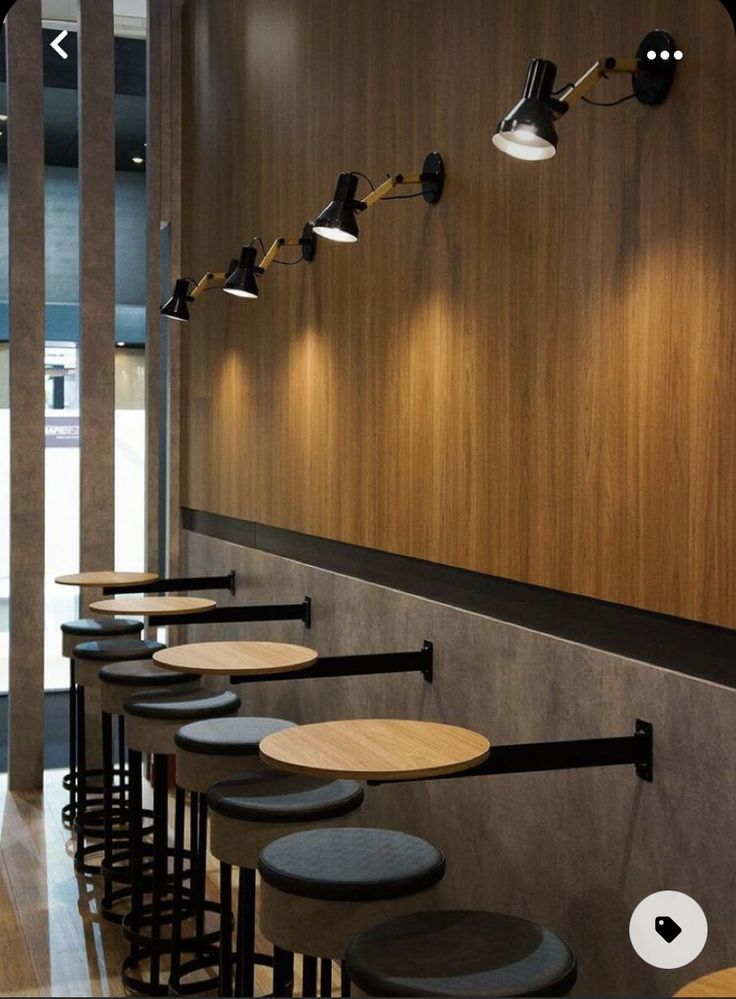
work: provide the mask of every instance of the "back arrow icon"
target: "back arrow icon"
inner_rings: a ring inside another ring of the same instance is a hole
[[[69,54],[62,49],[60,43],[65,39],[68,34],[68,30],[62,30],[50,44],[50,47],[61,57],[66,60]]]

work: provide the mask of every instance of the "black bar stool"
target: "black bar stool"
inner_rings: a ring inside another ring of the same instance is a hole
[[[130,661],[150,658],[156,652],[166,647],[160,643],[136,638],[122,638],[102,641],[92,641],[78,644],[74,648],[77,718],[76,734],[78,779],[76,783],[77,787],[76,817],[73,828],[76,833],[75,871],[93,877],[102,874],[101,864],[87,861],[90,856],[101,852],[104,835],[104,810],[102,798],[99,793],[89,802],[87,792],[85,689],[101,689],[99,671],[105,663],[115,661]],[[112,777],[120,802],[125,792],[127,781],[127,773],[122,764],[111,768]],[[98,791],[104,795],[104,777]],[[87,843],[88,838],[99,842]]]
[[[74,821],[76,809],[76,757],[77,753],[76,734],[77,712],[74,649],[77,644],[84,641],[126,637],[139,637],[143,628],[143,623],[134,619],[110,618],[102,619],[88,618],[66,622],[61,625],[62,637],[62,656],[70,661],[69,704],[69,772],[63,776],[63,786],[69,793],[69,799],[62,809],[62,821],[69,827]],[[102,796],[102,787],[94,784],[94,778],[103,776],[98,768],[86,773],[86,787],[87,799]]]
[[[246,774],[218,782],[207,794],[211,831],[211,852],[220,862],[221,914],[220,977],[220,996],[253,996],[255,967],[260,964],[279,964],[274,969],[274,995],[288,995],[293,977],[293,957],[276,949],[271,961],[255,950],[255,903],[256,869],[261,850],[284,833],[347,826],[349,814],[357,813],[365,797],[361,785],[351,780],[324,780],[272,770],[267,772]],[[232,867],[238,868],[237,942],[234,956],[230,928],[232,918]],[[316,960],[307,957],[304,967],[307,981],[316,975]],[[331,996],[331,963],[323,962],[323,989],[328,978]],[[236,973],[233,991],[233,968]]]
[[[176,756],[176,787],[190,794],[190,843],[195,844],[193,863],[198,904],[197,934],[202,936],[205,912],[204,905],[207,850],[207,804],[206,793],[214,783],[237,774],[266,772],[270,769],[260,760],[259,749],[261,740],[273,732],[292,727],[294,723],[281,719],[232,716],[198,721],[184,726],[175,734]],[[182,963],[179,942],[181,920],[175,911],[169,989],[170,994],[178,994],[181,980],[194,972],[202,970],[201,959]],[[175,852],[183,850],[183,829],[176,831]],[[214,979],[211,987],[216,988],[219,983]],[[232,919],[231,913],[227,918],[228,927]]]
[[[566,996],[574,986],[577,975],[576,958],[566,942],[548,929],[527,920],[498,913],[479,911],[437,911],[403,915],[357,934],[347,946],[345,965],[351,981],[365,996],[410,997],[417,996],[452,997]]]
[[[182,952],[195,954],[205,968],[217,964],[218,931],[197,933],[197,925],[203,925],[198,916],[201,911],[219,912],[219,907],[198,898],[195,866],[196,842],[190,843],[189,850],[171,848],[168,844],[168,807],[169,757],[175,753],[175,733],[187,722],[235,714],[240,706],[240,697],[229,691],[221,692],[199,688],[182,694],[173,689],[130,697],[125,703],[126,731],[130,770],[131,842],[131,910],[122,920],[124,935],[131,945],[130,953],[123,962],[122,979],[125,987],[150,995],[168,995],[168,976],[162,968],[162,957],[171,955],[173,935],[164,936],[165,931],[172,931],[175,913],[184,922],[194,919],[196,924],[191,933],[180,932],[177,943]],[[141,808],[142,786],[141,770],[143,752],[152,755],[153,791],[153,850],[151,878],[145,877]],[[177,787],[175,810],[175,842],[184,843],[184,790]],[[187,994],[196,994],[202,987],[202,982],[186,987]],[[143,962],[149,962],[148,976],[140,969]]]
[[[197,690],[199,677],[192,674],[176,674],[159,666],[151,659],[107,663],[100,670],[102,727],[104,835],[103,859],[101,864],[104,888],[100,911],[104,918],[117,923],[121,923],[124,913],[119,910],[119,903],[131,898],[129,802],[125,796],[127,789],[124,785],[116,794],[114,778],[113,739],[114,717],[118,719],[118,745],[120,754],[119,767],[125,767],[125,731],[124,702],[134,694],[154,692],[158,689],[175,687],[178,692]],[[141,811],[143,819],[153,819],[153,811],[145,809]],[[152,824],[144,825],[143,835],[150,833],[153,828]]]

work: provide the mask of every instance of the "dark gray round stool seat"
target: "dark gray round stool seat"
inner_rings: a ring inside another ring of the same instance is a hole
[[[74,650],[74,659],[104,662],[111,662],[151,658],[154,653],[167,647],[157,641],[132,638],[119,638],[100,641],[91,641],[78,644]]]
[[[174,673],[157,665],[151,658],[146,659],[107,663],[99,670],[98,677],[101,687],[101,707],[103,712],[120,716],[124,715],[126,701],[136,693],[149,693],[164,688],[169,689],[175,686],[180,691],[185,688],[189,690],[197,689],[200,677],[192,674]]]
[[[345,955],[346,969],[352,981],[367,995],[382,997],[430,996],[435,997],[483,997],[564,996],[571,990],[576,980],[576,958],[564,940],[538,924],[512,916],[482,911],[432,911],[400,916],[357,934],[349,944]]]
[[[137,688],[144,687],[156,688],[169,687],[201,680],[201,676],[192,674],[176,673],[159,666],[150,658],[124,661],[107,663],[100,669],[99,676],[102,681],[110,684]]]
[[[445,858],[441,851],[425,840],[402,832],[375,828],[332,828],[310,830],[289,835],[270,843],[261,852],[258,868],[264,882],[281,891],[308,898],[338,901],[363,901],[398,898],[428,889],[441,881],[445,871]]]
[[[177,747],[188,752],[209,755],[258,755],[260,741],[271,733],[295,726],[293,722],[281,719],[256,717],[230,717],[213,720],[203,720],[183,726],[174,738]]]
[[[126,714],[143,719],[157,719],[165,721],[184,721],[211,718],[233,713],[240,707],[241,699],[230,690],[218,691],[199,687],[192,691],[180,692],[175,689],[165,688],[155,693],[145,693],[132,695],[125,703]]]
[[[183,723],[235,714],[241,705],[241,698],[229,690],[219,691],[196,686],[191,689],[178,689],[174,687],[166,687],[154,692],[135,693],[125,700],[126,736],[129,748],[139,752],[166,755],[176,754],[175,735]]]
[[[89,637],[90,640],[104,636],[116,636],[139,635],[144,627],[143,622],[134,619],[112,618],[104,619],[80,619],[66,622],[61,625],[62,633],[76,636]]]
[[[364,793],[362,787],[353,780],[322,780],[284,772],[273,771],[243,775],[218,782],[207,793],[208,808],[214,813],[241,821],[276,823],[297,823],[326,821],[352,812],[362,804]]]
[[[76,645],[86,640],[127,637],[139,637],[143,627],[143,622],[131,619],[109,617],[105,619],[98,619],[94,618],[73,620],[61,624],[62,638],[62,655],[67,658],[74,658],[74,650]]]
[[[174,737],[176,757],[176,784],[187,791],[203,795],[218,781],[246,774],[269,769],[258,753],[261,739],[273,732],[292,727],[294,723],[281,719],[235,716],[231,716],[192,722],[178,729]]]

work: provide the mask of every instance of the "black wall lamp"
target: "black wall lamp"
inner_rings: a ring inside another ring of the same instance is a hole
[[[160,314],[169,319],[187,323],[190,318],[188,304],[194,302],[206,291],[222,288],[224,283],[237,267],[237,260],[232,259],[227,272],[208,272],[197,282],[190,278],[183,277],[176,280],[172,297],[160,308]]]
[[[355,214],[365,210],[380,200],[396,200],[422,196],[427,203],[436,204],[441,198],[444,182],[444,164],[439,152],[430,152],[425,159],[420,173],[390,175],[376,188],[366,175],[353,171],[339,174],[333,199],[313,222],[314,234],[333,241],[348,243],[357,241],[360,234]],[[421,184],[421,190],[415,194],[403,195],[390,195],[396,186],[405,184]],[[365,179],[371,187],[370,193],[361,200],[354,198],[360,178]]]
[[[597,61],[576,81],[553,93],[557,66],[547,59],[532,59],[529,65],[521,99],[500,122],[493,137],[493,144],[503,152],[515,158],[534,161],[548,159],[555,155],[558,141],[555,120],[563,116],[579,101],[605,106],[611,106],[633,98],[646,105],[653,106],[662,103],[668,94],[673,81],[677,64],[683,57],[682,51],[676,48],[670,33],[656,28],[643,37],[634,59],[610,57]],[[612,73],[629,73],[632,77],[632,93],[621,99],[605,103],[590,100],[587,96],[599,81]]]
[[[242,247],[240,257],[224,284],[223,289],[227,293],[244,298],[257,298],[259,294],[257,277],[263,275],[271,264],[291,265],[313,261],[316,251],[316,242],[311,223],[306,223],[300,237],[276,237],[267,252],[261,238],[257,237]],[[283,247],[301,247],[302,255],[295,260],[289,261],[277,260],[278,255]],[[257,249],[254,243],[260,243],[264,253],[260,263],[256,265]]]

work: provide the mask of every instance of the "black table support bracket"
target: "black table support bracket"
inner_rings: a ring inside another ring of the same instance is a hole
[[[431,683],[433,679],[433,643],[425,640],[420,651],[392,653],[379,653],[338,656],[320,656],[315,664],[301,671],[278,673],[250,677],[238,676],[231,677],[232,684],[286,680],[335,678],[351,676],[417,672],[421,674],[425,681]]]
[[[291,604],[274,604],[216,607],[208,611],[188,614],[158,615],[150,619],[150,624],[155,627],[195,624],[232,623],[297,620],[303,621],[307,628],[311,627],[311,598],[305,597],[301,603]]]
[[[235,569],[227,575],[220,576],[185,577],[173,578],[160,578],[148,583],[103,587],[103,595],[111,595],[131,593],[152,593],[161,594],[177,592],[227,589],[233,596],[236,591]]]
[[[488,758],[482,763],[463,771],[417,780],[442,780],[505,774],[538,772],[593,767],[634,765],[636,776],[648,782],[653,781],[653,725],[648,722],[637,719],[634,734],[630,736],[554,742],[492,746]],[[397,781],[368,781],[369,785],[397,783]]]

